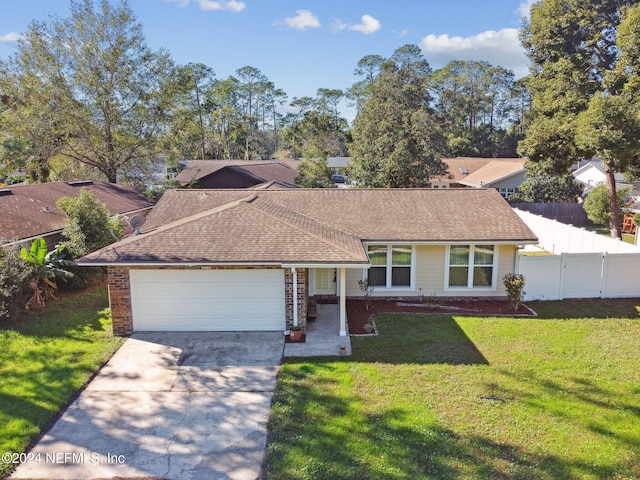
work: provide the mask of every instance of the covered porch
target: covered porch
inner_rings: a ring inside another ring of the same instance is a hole
[[[317,297],[332,297],[337,298],[337,305],[325,304],[321,303],[316,306],[318,319],[315,324],[323,324],[332,325],[339,337],[348,338],[348,333],[346,307],[346,286],[347,268],[356,268],[360,270],[369,265],[308,265],[286,266],[290,269],[287,276],[291,277],[290,285],[291,290],[292,310],[291,326],[301,325],[307,334],[307,343],[309,343],[308,331],[314,328],[314,321],[309,322],[307,316],[309,304],[309,298]],[[322,322],[321,318],[327,318],[328,315],[336,320],[331,322]],[[319,310],[323,310],[322,317]]]
[[[319,304],[317,307],[317,317],[315,321],[307,323],[305,343],[285,343],[284,352],[284,357],[327,356],[340,355],[339,351],[341,347],[345,347],[346,351],[345,355],[351,355],[351,345],[350,338],[348,334],[348,326],[345,326],[346,330],[345,335],[341,335],[340,304]]]

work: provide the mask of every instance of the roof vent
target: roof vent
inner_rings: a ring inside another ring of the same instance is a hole
[[[9,189],[3,189],[5,190],[0,190],[0,196],[5,196],[12,195],[12,191]]]
[[[91,180],[86,180],[82,181],[73,181],[67,182],[68,185],[74,187],[79,187],[84,186],[93,185],[93,181]]]

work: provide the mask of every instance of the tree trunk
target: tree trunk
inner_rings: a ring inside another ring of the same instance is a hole
[[[620,218],[621,214],[617,199],[616,184],[614,174],[609,163],[603,160],[603,164],[605,172],[608,196],[609,200],[609,219],[611,230],[611,234],[612,238],[622,239],[622,235],[621,222]]]

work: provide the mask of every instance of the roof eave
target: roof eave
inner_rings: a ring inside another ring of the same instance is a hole
[[[491,188],[492,185],[527,171],[528,169],[524,168],[517,171],[501,177],[496,179],[491,180],[486,182],[482,181],[480,185],[474,183],[462,181],[459,181],[461,184],[478,188]]]
[[[237,262],[233,261],[225,262],[152,262],[126,261],[120,262],[94,261],[77,261],[77,265],[83,267],[188,267],[204,267],[235,266],[247,267],[264,266],[275,266],[285,268],[370,268],[369,262],[310,262],[306,261],[296,262]]]

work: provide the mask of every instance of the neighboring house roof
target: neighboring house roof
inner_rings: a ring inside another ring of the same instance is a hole
[[[526,171],[525,165],[527,158],[499,158],[491,159],[482,166],[459,181],[461,184],[473,187],[490,187],[497,183]]]
[[[61,231],[66,225],[67,216],[56,205],[57,200],[64,197],[76,197],[82,188],[86,188],[92,192],[98,200],[104,204],[111,215],[121,214],[125,215],[150,208],[154,205],[145,197],[135,189],[110,183],[94,181],[78,181],[76,182],[55,182],[39,184],[13,185],[0,188],[0,216],[3,225],[0,231],[0,245],[5,245],[13,242],[52,234]]]
[[[457,157],[453,158],[443,158],[442,161],[448,166],[449,175],[446,176],[434,177],[434,180],[442,180],[457,183],[488,163],[495,159],[491,158],[467,157]]]
[[[140,235],[130,237],[83,258],[81,264],[211,264],[222,263],[237,264],[258,263],[367,265],[368,261],[362,242],[411,242],[445,244],[457,242],[528,243],[537,241],[535,234],[525,225],[501,196],[494,189],[318,189],[230,190],[171,190],[166,192],[148,217]]]
[[[218,173],[223,170],[230,170],[251,180],[252,184],[258,184],[273,181],[280,181],[295,186],[295,179],[298,175],[297,170],[285,162],[263,161],[223,160],[194,160],[181,172],[176,176],[175,180],[184,186],[194,181],[199,182]]]

